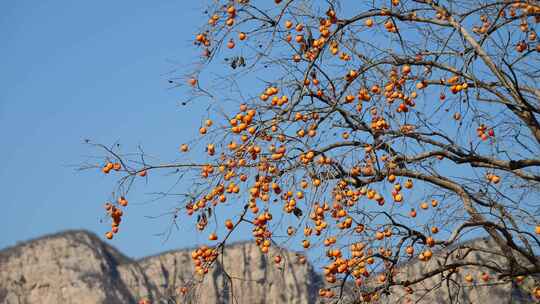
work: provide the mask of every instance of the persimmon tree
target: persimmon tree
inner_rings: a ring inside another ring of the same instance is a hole
[[[242,225],[252,230],[251,238],[264,254],[273,246],[298,247],[305,252],[319,252],[325,256],[323,271],[328,285],[320,290],[320,296],[331,302],[341,302],[344,282],[351,281],[361,301],[377,300],[381,293],[400,287],[412,293],[422,280],[450,271],[457,276],[466,276],[458,270],[464,267],[479,269],[471,274],[479,278],[488,266],[491,276],[482,278],[499,282],[521,281],[540,272],[540,260],[537,256],[540,243],[540,43],[535,30],[540,20],[539,1],[478,0],[250,1],[210,1],[204,13],[207,23],[193,26],[196,67],[170,82],[187,96],[183,107],[205,104],[208,112],[201,114],[201,124],[185,130],[193,133],[193,142],[178,143],[181,160],[168,163],[150,163],[143,153],[125,154],[115,147],[94,144],[105,152],[104,162],[97,165],[105,173],[118,175],[117,200],[105,206],[112,219],[112,230],[106,234],[109,239],[117,232],[130,189],[143,180],[151,181],[156,171],[170,172],[182,191],[174,216],[194,225],[213,243],[193,251],[195,276],[204,276],[221,253],[228,239]],[[499,266],[452,262],[428,273],[413,282],[395,279],[397,264],[417,258],[427,263],[435,252],[452,246],[474,235],[488,235],[504,255],[505,264]],[[364,284],[373,272],[381,274],[376,283]],[[225,210],[237,216],[224,219]],[[531,291],[540,298],[540,288]],[[271,258],[279,265],[281,256]]]

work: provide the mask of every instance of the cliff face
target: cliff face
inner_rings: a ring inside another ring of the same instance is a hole
[[[279,253],[271,251],[268,256],[280,255],[283,259],[278,267],[252,243],[240,243],[226,247],[223,255],[218,258],[215,265],[199,284],[195,284],[187,296],[180,294],[180,288],[191,284],[194,278],[190,250],[173,251],[135,261],[126,257],[93,234],[83,231],[69,231],[34,240],[0,251],[0,304],[115,303],[135,303],[144,298],[149,299],[151,303],[191,303],[204,304],[209,303],[269,304],[278,303],[319,303],[318,290],[323,284],[320,275],[314,272],[309,263],[299,264],[295,253],[280,249]],[[415,287],[414,294],[406,294],[404,287],[392,287],[391,296],[382,296],[378,303],[488,303],[530,303],[534,300],[513,283],[492,284],[481,281],[479,270],[463,269],[458,273],[443,272],[427,279]],[[502,255],[491,242],[478,238],[448,257],[447,263],[488,261],[494,265],[503,263]],[[415,258],[410,262],[399,266],[396,279],[413,281],[434,269],[438,263],[443,263],[444,252],[439,252],[428,262],[418,262]],[[358,303],[359,295],[346,284],[345,303]],[[469,272],[474,275],[474,282],[465,282],[463,278]],[[474,252],[468,254],[470,248],[476,248]]]
[[[60,234],[41,238],[10,249],[5,250],[0,253],[0,303],[117,303],[131,303],[134,299],[119,277],[118,265],[130,261],[117,251],[103,243],[93,234],[78,231]]]
[[[380,302],[389,304],[401,302],[418,303],[488,303],[492,304],[521,303],[538,303],[529,293],[524,291],[526,283],[519,285],[512,281],[496,281],[496,275],[488,267],[480,268],[467,266],[460,268],[458,272],[448,271],[441,272],[426,279],[420,284],[415,286],[413,294],[408,294],[403,287],[390,287],[390,296],[383,296]],[[426,273],[430,273],[440,269],[440,265],[465,264],[474,264],[479,263],[496,268],[504,267],[506,259],[493,239],[479,238],[458,245],[454,248],[450,248],[434,253],[433,258],[426,262],[421,262],[415,256],[412,261],[398,267],[396,280],[413,282],[422,279]],[[473,281],[467,282],[465,276],[470,276]],[[484,280],[482,275],[487,275],[488,279]],[[526,261],[520,261],[525,265]]]
[[[226,247],[223,256],[200,284],[196,284],[194,289],[187,298],[180,294],[179,288],[189,283],[193,278],[192,264],[189,250],[174,251],[136,261],[130,260],[92,234],[84,231],[72,231],[45,237],[0,252],[0,303],[12,304],[33,303],[47,304],[66,303],[135,303],[142,298],[148,298],[154,303],[192,303],[316,303],[316,296],[321,280],[308,263],[302,264],[295,263],[297,258],[295,253],[284,251],[278,253],[284,258],[279,268],[262,255],[257,247],[250,243],[242,243]],[[233,284],[227,279],[226,275],[231,276]]]

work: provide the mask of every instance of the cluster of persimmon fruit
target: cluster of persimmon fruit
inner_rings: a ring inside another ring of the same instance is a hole
[[[250,167],[256,168],[258,172],[251,186],[247,186],[249,195],[247,207],[253,214],[253,234],[256,243],[263,253],[268,253],[271,242],[272,233],[268,228],[268,223],[273,218],[266,205],[262,213],[256,201],[268,203],[272,195],[277,195],[284,202],[283,209],[286,213],[292,213],[299,206],[297,201],[305,198],[305,190],[311,187],[318,188],[323,181],[317,177],[313,177],[310,184],[306,179],[299,183],[300,189],[284,191],[276,180],[279,170],[275,163],[286,156],[287,150],[285,145],[276,146],[272,143],[267,146],[269,158],[263,154],[264,146],[256,145],[256,140],[269,141],[277,140],[284,143],[286,137],[280,133],[276,136],[269,135],[273,132],[279,133],[278,121],[274,121],[268,132],[261,132],[256,124],[256,111],[242,104],[239,112],[229,122],[233,134],[240,137],[240,144],[233,140],[226,146],[231,154],[220,153],[219,164],[203,166],[201,176],[205,178],[215,177],[218,173],[226,183],[220,183],[194,203],[189,203],[186,208],[188,215],[192,215],[197,211],[203,211],[209,202],[213,206],[227,201],[227,195],[239,193],[241,184],[249,181],[247,174],[239,172]],[[335,225],[339,230],[351,229],[354,222],[347,210],[352,207],[364,196],[384,206],[384,196],[374,189],[363,187],[359,189],[351,188],[345,180],[339,180],[331,191],[333,203],[314,203],[310,218],[313,223],[313,227],[306,226],[303,231],[305,238],[300,244],[307,250],[311,245],[310,236],[320,235],[329,225],[326,219],[328,213],[335,221]],[[336,282],[338,274],[352,273],[359,285],[362,276],[369,277],[368,265],[373,265],[377,258],[374,254],[374,249],[363,243],[352,245],[347,259],[340,249],[328,249],[328,255],[333,262],[325,267],[327,274],[326,278],[329,283]],[[350,176],[370,176],[374,174],[372,153],[374,148],[367,145],[365,163],[361,166],[352,166]],[[386,179],[393,184],[391,195],[396,203],[404,200],[403,188],[412,189],[414,185],[411,179],[405,180],[403,186],[392,173]],[[323,155],[316,156],[314,150],[298,154],[298,161],[305,165],[316,163],[320,165],[329,165],[333,162],[331,158]],[[429,235],[424,242],[428,247],[419,254],[420,261],[429,261],[433,254],[430,248],[437,242]],[[388,226],[382,231],[378,231],[374,234],[373,241],[382,241],[393,236],[392,227]],[[261,99],[265,101],[279,92],[279,88],[269,87],[264,93]],[[380,247],[377,253],[388,258],[392,253],[392,249]],[[207,119],[199,133],[204,136],[213,124]],[[324,239],[324,245],[328,247],[336,244],[337,238],[332,236]],[[208,271],[201,267],[203,259],[197,259],[196,272],[201,275]],[[209,156],[216,156],[216,145],[210,144],[206,148]],[[294,121],[309,121],[310,116],[296,113]],[[357,223],[353,229],[356,234],[365,232],[363,224]],[[229,218],[225,223],[226,229],[233,230],[234,224]],[[292,237],[296,232],[294,228],[288,227],[287,234]],[[407,255],[413,255],[414,249],[411,245],[406,248]],[[214,231],[208,239],[215,242],[218,238]],[[183,152],[187,152],[189,148],[186,143],[179,148]],[[428,209],[429,205],[425,202],[420,205],[420,209]],[[438,200],[432,200],[431,205],[437,208]],[[431,227],[431,233],[436,234],[439,228]],[[412,218],[416,217],[416,212],[413,208],[410,214]],[[327,290],[324,294],[328,296],[332,293]],[[203,231],[205,225],[197,227]],[[282,259],[275,257],[276,263]],[[387,156],[382,159],[388,161]]]
[[[337,20],[335,10],[330,9],[326,12],[327,18],[321,18],[319,25],[319,31],[320,37],[311,41],[305,38],[305,25],[301,23],[294,24],[291,20],[286,20],[284,23],[286,34],[284,39],[287,43],[291,43],[293,39],[293,35],[292,30],[297,31],[294,37],[294,41],[298,44],[298,52],[293,55],[292,60],[297,63],[301,61],[303,56],[304,60],[314,61],[318,56],[332,34],[332,26],[336,24]],[[351,59],[349,54],[341,53],[339,57],[346,62]],[[338,49],[334,47],[331,51],[333,55],[337,55],[339,53]]]
[[[240,145],[232,140],[227,146],[233,155],[220,154],[220,164],[203,166],[202,177],[207,178],[219,173],[228,184],[219,184],[195,203],[187,206],[188,214],[192,215],[198,210],[203,210],[210,201],[214,207],[220,202],[227,202],[226,194],[239,193],[241,187],[232,180],[238,179],[240,183],[248,182],[248,174],[235,172],[251,165],[259,171],[252,186],[248,186],[249,199],[247,205],[254,216],[253,225],[253,234],[256,243],[263,253],[268,253],[271,242],[272,233],[268,228],[268,223],[273,218],[266,206],[262,213],[256,201],[269,202],[271,195],[278,195],[284,202],[284,211],[291,214],[297,206],[297,201],[305,198],[304,190],[310,187],[318,188],[323,181],[314,177],[311,183],[303,179],[299,184],[301,189],[294,191],[283,191],[275,179],[279,170],[270,160],[278,161],[287,154],[284,146],[277,147],[270,145],[267,152],[273,157],[261,156],[263,148],[255,144],[257,138],[267,141],[268,134],[263,135],[251,130],[256,111],[250,111],[245,105],[241,105],[241,113],[233,118],[230,128],[239,127],[232,133],[242,138]],[[305,238],[300,244],[307,249],[312,245],[309,239],[313,234],[318,235],[329,225],[325,218],[327,213],[335,220],[337,229],[350,229],[354,221],[348,214],[347,209],[355,205],[362,196],[375,201],[380,205],[384,205],[384,196],[377,191],[366,187],[358,189],[350,188],[347,182],[339,180],[331,192],[334,204],[322,203],[315,203],[310,216],[315,228],[307,226],[303,231]],[[379,247],[377,255],[371,245],[364,243],[354,243],[346,256],[340,249],[328,249],[327,254],[332,262],[325,267],[326,279],[329,283],[337,282],[337,275],[352,274],[357,285],[361,284],[362,278],[370,276],[369,266],[374,264],[378,255],[389,257],[393,252],[391,248]],[[207,274],[209,265],[216,257],[211,248],[204,247],[194,255],[195,271],[201,275]],[[395,202],[403,202],[403,188],[412,189],[414,185],[412,179],[406,179],[402,185],[394,174],[389,174],[386,179],[393,184],[391,195]],[[417,256],[420,261],[429,261],[433,255],[431,248],[437,243],[432,236],[428,236],[424,242],[427,247]],[[367,164],[363,167],[352,167],[351,176],[373,175],[373,167]],[[391,238],[393,234],[391,226],[387,226],[383,231],[376,231],[372,241],[382,241],[387,238]],[[315,152],[302,153],[298,156],[300,162],[308,164],[315,160]],[[336,244],[337,237],[332,236],[324,239],[324,245],[328,247]],[[320,155],[316,163],[323,165],[333,163],[330,158]],[[363,224],[357,224],[354,229],[354,233],[364,233],[365,229]],[[325,289],[320,292],[325,297],[333,297],[333,290]],[[231,219],[226,219],[225,226],[229,231],[235,227]],[[415,253],[414,246],[406,246],[406,253],[411,256]],[[296,232],[294,228],[288,227],[287,234],[292,237]],[[429,204],[423,201],[419,208],[425,210],[429,208]],[[377,281],[383,284],[387,278],[383,275],[379,275]],[[214,241],[218,239],[217,234],[213,232],[208,239]],[[438,207],[438,201],[434,199],[430,202],[432,207]],[[431,227],[431,233],[435,235],[439,231],[437,227]],[[278,265],[281,261],[281,256],[275,256],[274,260]],[[416,211],[411,208],[410,217],[416,217]],[[189,151],[185,143],[180,150],[184,152]],[[366,147],[367,156],[373,147]],[[206,127],[211,127],[212,123],[205,122]],[[378,295],[371,294],[372,299]],[[260,162],[249,163],[256,160]],[[215,155],[215,150],[210,155]],[[202,231],[205,227],[199,227]],[[368,157],[366,163],[370,162]]]
[[[118,171],[120,171],[122,167],[120,163],[118,162],[108,162],[102,167],[102,171],[105,175],[106,174],[110,173],[111,170]]]
[[[365,196],[369,199],[375,200],[380,205],[384,204],[384,198],[377,191],[364,187],[360,189],[350,189],[345,181],[339,181],[332,192],[334,200],[332,209],[327,203],[320,205],[315,202],[310,218],[315,222],[315,230],[309,227],[304,228],[304,236],[310,236],[314,231],[317,236],[328,224],[324,221],[326,212],[330,212],[331,216],[336,220],[336,226],[340,229],[345,229],[350,228],[353,220],[347,213],[346,208],[353,206],[361,196]],[[356,279],[357,286],[361,284],[363,276],[368,277],[370,272],[366,267],[375,263],[375,258],[373,254],[373,250],[363,243],[352,244],[350,251],[350,259],[344,258],[341,250],[337,249],[329,249],[327,255],[334,261],[325,267],[326,280],[331,284],[337,281],[336,275],[348,273],[352,274]],[[435,246],[435,241],[433,237],[429,236],[424,243],[429,247],[418,255],[421,261],[429,261],[433,254],[429,248]],[[390,226],[383,230],[375,233],[374,240],[381,241],[386,238],[391,238],[393,234]],[[397,202],[402,201],[401,187],[401,183],[395,183],[392,194]],[[392,249],[387,249],[380,247],[378,253],[382,256],[389,257],[392,253]],[[331,246],[336,243],[336,237],[330,237],[324,240],[324,246]],[[364,232],[364,225],[358,224],[353,231],[360,233]],[[412,180],[409,179],[405,181],[405,188],[410,189],[414,186]],[[331,290],[322,290],[320,293],[327,297],[332,296]],[[407,255],[413,255],[414,251],[413,245],[406,248]],[[304,248],[308,248],[310,244],[309,240],[305,239],[302,243]],[[394,175],[388,175],[388,181],[395,182],[396,178]],[[431,233],[435,234],[439,231],[437,227],[431,227]],[[432,206],[437,208],[438,200],[432,200]],[[427,203],[421,203],[421,209],[428,209]],[[411,217],[415,217],[417,212],[413,209],[411,212]],[[384,283],[380,276],[378,282]],[[351,175],[355,175],[354,168]],[[362,172],[359,168],[358,172]],[[344,221],[340,221],[343,217]]]
[[[225,13],[226,18],[225,21],[225,25],[228,27],[232,27],[235,23],[235,19],[237,16],[237,8],[233,5],[231,5],[226,8]],[[205,47],[209,47],[211,45],[210,41],[205,34],[206,33],[202,33],[197,35],[196,39],[196,43],[204,45]],[[222,14],[218,12],[216,12],[209,18],[208,23],[212,28],[218,25],[220,19]],[[232,49],[236,47],[235,41],[232,37],[227,43],[227,48]],[[238,35],[239,40],[244,40],[247,38],[247,34],[241,31]]]
[[[106,239],[113,239],[114,234],[118,233],[123,214],[121,207],[126,207],[128,204],[128,200],[122,196],[117,199],[117,206],[110,202],[106,202],[104,206],[108,216],[110,216],[112,222],[111,226],[111,230],[105,233]]]
[[[483,124],[481,124],[477,127],[476,132],[477,130],[477,136],[483,141],[485,141],[495,136],[495,132],[493,128],[489,128],[485,125]]]
[[[300,46],[299,52],[302,53],[307,60],[313,61],[328,41],[330,41],[330,50],[333,55],[339,54],[339,43],[335,40],[331,39],[331,26],[337,23],[336,13],[333,9],[329,9],[326,13],[326,18],[321,18],[319,29],[320,37],[316,39],[309,45],[307,44],[304,36],[305,26],[301,23],[294,24],[291,20],[287,20],[283,23],[287,31],[294,29],[297,33],[294,39]],[[404,65],[402,69],[402,74],[401,79],[398,79],[397,70],[393,69],[390,74],[390,81],[385,87],[385,94],[388,102],[391,103],[398,98],[403,100],[398,106],[396,112],[408,112],[408,107],[415,107],[414,99],[418,95],[414,91],[408,97],[401,89],[406,79],[413,79],[416,77],[408,77],[412,67],[408,65]],[[459,77],[455,76],[449,79],[448,83],[451,87],[452,93],[456,94],[461,91],[467,89],[468,85],[466,82],[462,84],[457,84]],[[226,10],[226,14],[228,14],[227,25],[232,26],[235,22],[231,22],[236,16],[236,10],[233,6],[229,6]],[[370,97],[367,89],[360,89],[358,96],[358,101],[369,101]],[[280,106],[287,103],[288,99],[286,96],[279,97],[275,96],[272,100],[272,104]],[[357,70],[352,70],[345,75],[345,79],[350,82],[354,80],[359,74]],[[261,100],[265,101],[272,95],[278,92],[271,87],[265,93],[261,95]],[[211,18],[210,24],[214,27],[219,19],[219,14],[214,14]],[[390,20],[385,23],[385,27],[391,31],[395,30],[394,23]],[[415,85],[419,89],[423,89],[427,87],[427,81],[422,80]],[[196,41],[199,42],[206,41],[205,34],[197,34]],[[377,85],[373,85],[371,92],[376,94],[381,93],[381,89]],[[349,55],[342,52],[339,57],[346,61],[351,59]],[[384,118],[374,117],[373,121],[384,125]],[[367,27],[372,27],[374,23],[372,19],[367,19],[365,23]],[[345,97],[346,102],[351,102],[355,99],[352,94]],[[295,62],[299,62],[301,58],[300,54],[296,54],[292,57]],[[292,34],[288,33],[284,39],[288,42],[292,42]],[[324,95],[323,90],[318,89],[316,93],[319,97]],[[311,83],[317,86],[319,82],[315,77]],[[245,33],[240,33],[241,40],[245,39]],[[363,108],[360,102],[357,107],[359,111]],[[418,54],[416,60],[422,60],[422,56]],[[307,86],[310,82],[306,77],[305,83]],[[383,15],[388,14],[388,10],[385,8]],[[190,82],[197,82],[193,77]],[[377,128],[384,128],[380,126]]]
[[[515,46],[517,52],[522,53],[528,50],[540,52],[540,43],[538,43],[538,37],[536,31],[530,27],[528,17],[532,17],[535,23],[540,23],[540,6],[525,2],[519,2],[517,1],[509,5],[507,10],[500,10],[499,16],[495,16],[495,18],[506,18],[519,19],[520,22],[519,27],[520,31],[523,32],[526,38],[519,41]],[[488,16],[484,14],[479,16],[481,24],[481,26],[473,26],[473,32],[479,35],[484,35],[490,32],[493,25]]]
[[[201,276],[203,276],[209,272],[209,268],[218,256],[217,250],[208,246],[204,245],[192,251],[191,256],[193,264],[195,269],[195,273]]]

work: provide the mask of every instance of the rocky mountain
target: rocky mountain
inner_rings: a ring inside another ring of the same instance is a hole
[[[137,303],[142,299],[148,299],[150,303],[237,303],[242,304],[303,303],[319,303],[318,290],[323,284],[322,276],[314,271],[309,263],[298,263],[298,254],[278,248],[282,260],[279,267],[262,255],[258,247],[251,243],[238,243],[226,247],[223,256],[218,259],[215,266],[200,284],[191,285],[194,276],[190,250],[171,251],[138,260],[128,258],[93,234],[85,231],[68,231],[32,240],[0,251],[0,303],[10,304],[107,303]],[[405,294],[402,288],[394,290],[391,297],[382,297],[379,303],[403,303],[408,300],[418,303],[529,303],[533,300],[513,284],[463,284],[461,276],[446,276],[452,280],[444,280],[443,274],[423,281],[423,287],[412,295]],[[434,267],[440,261],[436,253],[429,263],[412,262],[399,266],[399,277],[413,280]],[[501,258],[497,252],[485,250],[485,254],[475,254],[465,257],[457,255],[451,258],[466,260],[488,260],[498,264]],[[482,238],[467,243],[467,247],[492,248],[492,244]],[[353,302],[360,297],[347,290],[348,302]],[[182,286],[193,286],[187,296],[181,295]],[[271,257],[277,252],[270,252]]]
[[[283,258],[282,267],[267,267],[269,262],[253,243],[239,243],[226,247],[223,255],[201,284],[197,284],[187,298],[181,295],[178,289],[189,284],[193,277],[193,268],[191,260],[191,250],[183,250],[173,251],[135,261],[128,258],[93,234],[85,231],[70,231],[43,237],[0,251],[0,303],[12,304],[105,303],[137,303],[140,299],[147,298],[153,303],[234,303],[249,303],[316,303],[317,291],[321,283],[319,275],[315,273],[309,263],[301,264],[295,263],[298,257],[292,252],[283,251],[279,253]],[[226,275],[234,279],[231,287]]]
[[[392,287],[389,296],[382,296],[381,303],[399,303],[406,299],[412,303],[488,303],[492,304],[521,303],[537,303],[525,289],[530,289],[534,286],[524,286],[533,282],[527,281],[519,285],[514,281],[498,281],[494,279],[496,275],[489,268],[467,267],[460,268],[458,272],[450,271],[441,272],[422,281],[421,286],[416,286],[414,294],[408,294],[403,287]],[[474,264],[478,262],[496,268],[503,266],[505,259],[503,254],[499,250],[494,240],[489,238],[477,238],[434,253],[433,258],[426,262],[419,261],[416,257],[409,262],[399,267],[395,279],[410,282],[421,279],[426,273],[430,273],[440,269],[440,265],[465,264]],[[468,276],[471,282],[466,282]]]

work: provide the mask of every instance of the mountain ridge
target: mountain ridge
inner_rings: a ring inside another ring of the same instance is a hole
[[[298,253],[282,248],[272,247],[268,255],[263,255],[253,242],[241,241],[228,244],[207,275],[202,279],[194,280],[191,252],[193,248],[177,249],[139,258],[130,258],[92,232],[85,230],[78,229],[57,232],[30,239],[0,250],[0,304],[26,304],[87,303],[92,304],[137,303],[142,299],[148,299],[152,304],[161,303],[217,303],[262,304],[293,303],[297,304],[322,303],[318,295],[319,288],[326,287],[322,274],[316,272],[310,263],[298,263]],[[401,287],[393,286],[391,294],[381,296],[379,303],[396,303],[407,297],[417,300],[421,303],[447,303],[451,295],[461,303],[489,303],[494,304],[511,303],[530,303],[534,300],[511,282],[487,288],[480,285],[464,283],[462,274],[452,279],[460,285],[442,287],[435,293],[422,294],[421,292],[409,295]],[[480,238],[467,241],[452,247],[457,251],[448,257],[450,261],[462,258],[463,251],[458,246],[473,247],[477,250],[465,259],[500,264],[502,253],[485,249],[496,248],[491,239]],[[428,262],[420,262],[416,257],[398,266],[397,280],[410,279],[420,276],[445,260],[444,254],[446,249],[433,251],[433,258]],[[355,301],[359,296],[348,282],[345,287],[346,303]],[[422,283],[427,286],[436,286],[440,283],[438,277],[431,277]],[[283,258],[277,266],[270,257],[278,254]],[[181,288],[186,286],[190,287],[188,295],[182,295]],[[366,279],[365,286],[377,283]]]
[[[199,284],[194,285],[192,292],[185,298],[178,290],[181,286],[188,285],[193,277],[193,269],[191,257],[191,249],[179,249],[137,259],[129,258],[113,246],[109,245],[93,233],[85,230],[70,230],[49,234],[28,240],[0,250],[0,303],[14,304],[33,303],[135,303],[144,298],[150,299],[154,303],[170,303],[177,300],[189,303],[230,303],[232,297],[228,291],[232,290],[239,303],[315,303],[316,290],[320,284],[320,277],[309,264],[291,266],[296,253],[277,248],[271,250],[271,254],[278,252],[284,256],[283,269],[276,267],[268,267],[271,262],[261,254],[259,248],[251,242],[237,242],[227,245],[222,258],[218,259],[212,269]],[[232,286],[226,281],[224,268],[233,278],[238,278]]]

